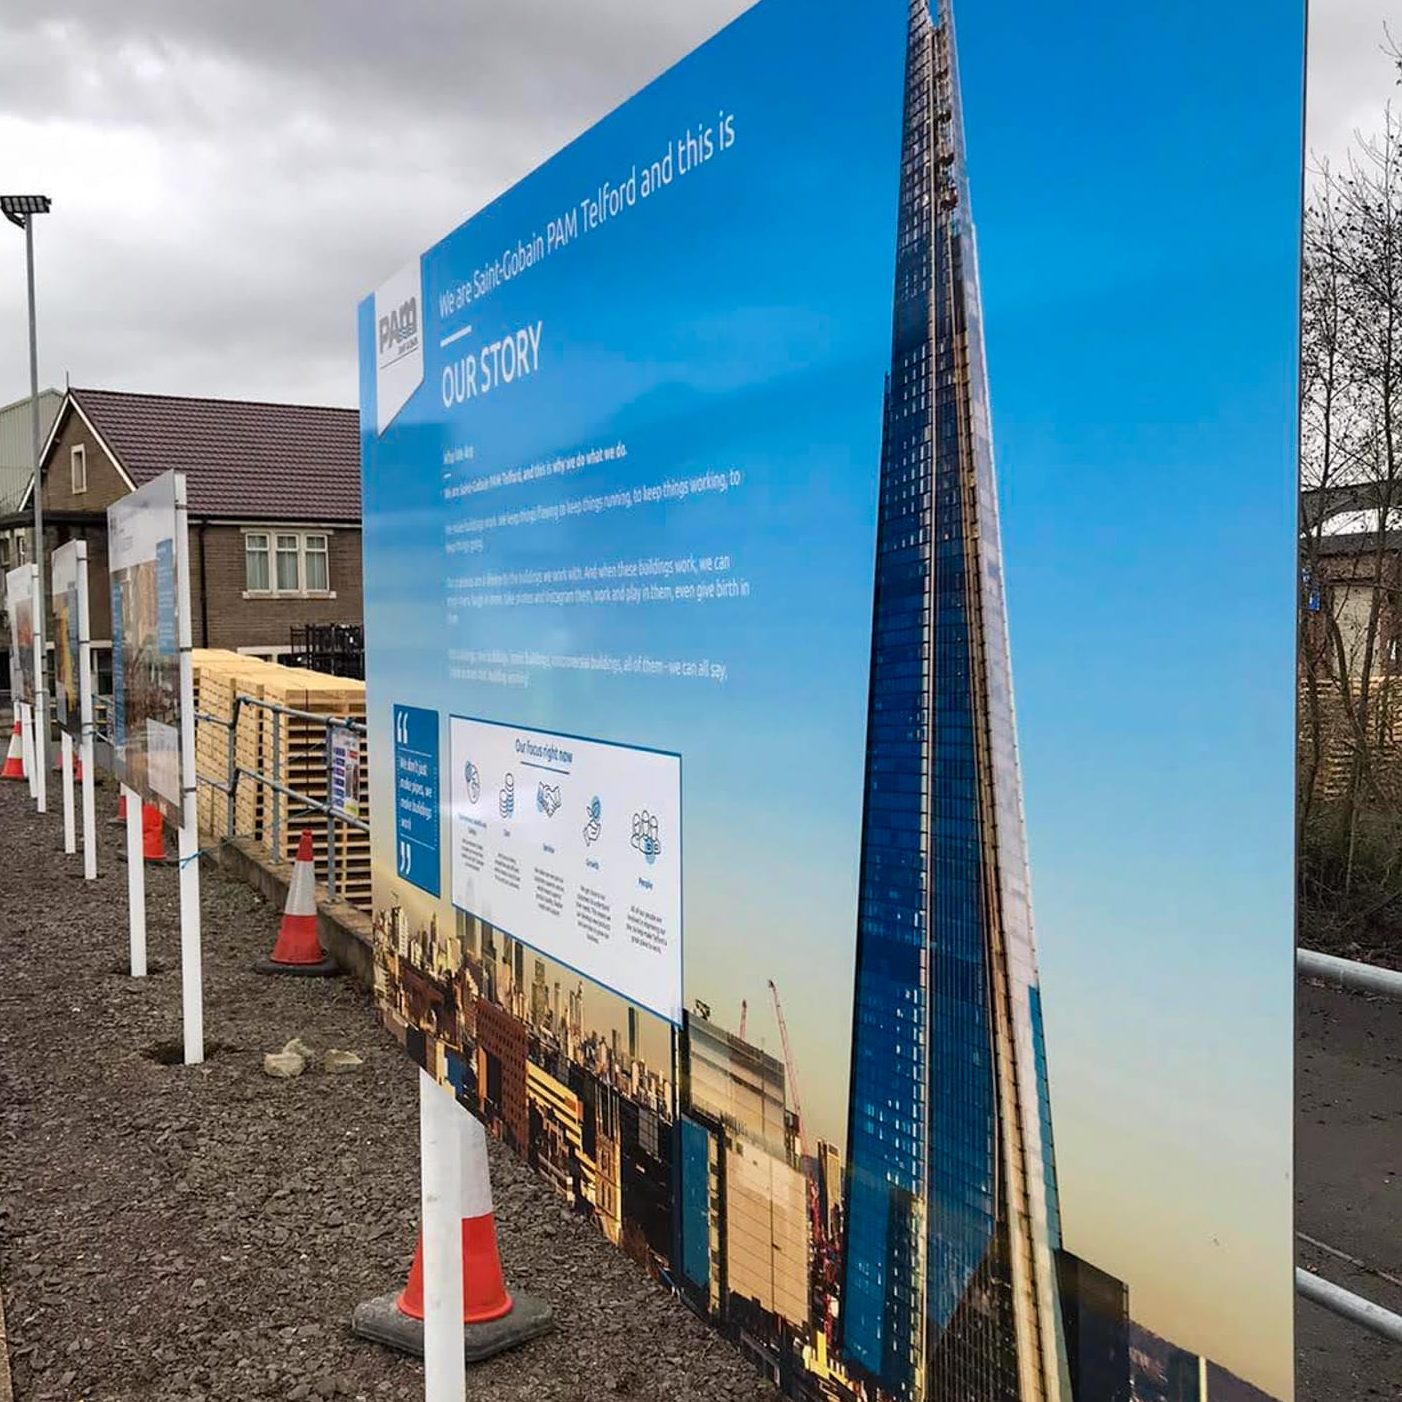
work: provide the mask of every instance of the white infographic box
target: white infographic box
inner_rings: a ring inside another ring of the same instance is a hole
[[[455,716],[450,721],[451,872],[453,905],[677,1024],[682,1010],[682,868],[681,761],[678,755]]]

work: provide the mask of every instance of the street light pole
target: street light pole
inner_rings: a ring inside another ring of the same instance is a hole
[[[33,233],[34,213],[25,216],[30,361],[33,480],[34,548],[36,579],[34,605],[34,624],[36,644],[36,713],[35,746],[38,788],[38,811],[46,812],[46,787],[48,736],[46,592],[43,509],[40,473],[40,454],[41,448]]]
[[[49,212],[52,203],[47,196],[24,195],[20,196],[0,196],[0,213],[24,229],[26,245],[32,436],[34,541],[33,561],[37,571],[33,607],[33,623],[35,647],[35,713],[34,736],[38,811],[46,812],[46,789],[49,716],[46,677],[47,672],[46,583],[44,573],[44,536],[40,455],[41,446],[33,234],[33,223],[36,215]]]

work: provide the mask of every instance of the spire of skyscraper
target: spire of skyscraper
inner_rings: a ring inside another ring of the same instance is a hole
[[[1059,1226],[1014,713],[974,234],[971,220],[952,20],[947,1],[911,0],[891,359],[882,448],[857,952],[842,1328],[843,1355],[886,1396],[930,1402],[1070,1402],[1053,1265]]]

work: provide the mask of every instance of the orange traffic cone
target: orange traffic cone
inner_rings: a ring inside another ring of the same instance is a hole
[[[75,751],[73,758],[73,773],[75,781],[82,781],[82,765],[80,755]],[[63,757],[61,749],[54,760],[53,769],[56,774],[63,771]]]
[[[270,956],[255,963],[256,971],[267,974],[278,973],[324,978],[339,973],[339,965],[326,955],[320,944],[315,897],[315,878],[311,830],[303,829],[290,884],[284,913],[274,948]]]
[[[0,773],[0,780],[25,780],[27,776],[24,768],[22,735],[20,722],[17,718],[14,723],[10,745]]]
[[[155,804],[143,804],[142,813],[143,857],[147,863],[168,864],[170,860],[166,849],[163,818],[160,810]]]
[[[514,1297],[506,1290],[498,1250],[484,1128],[474,1119],[463,1129],[462,1238],[464,1351],[467,1362],[476,1362],[550,1331],[554,1318],[547,1303],[522,1294]],[[423,1241],[421,1232],[405,1289],[358,1305],[352,1317],[352,1331],[359,1336],[410,1353],[422,1356],[424,1311]]]
[[[493,1216],[462,1218],[464,1324],[483,1323],[502,1318],[512,1310],[513,1302],[506,1289],[499,1258]],[[424,1317],[423,1272],[423,1243],[421,1232],[405,1288],[396,1299],[396,1308],[409,1318],[421,1321]]]

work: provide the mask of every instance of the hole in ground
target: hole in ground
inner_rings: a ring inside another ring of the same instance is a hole
[[[147,958],[147,976],[153,976],[162,974],[166,972],[166,965],[164,960]],[[124,977],[131,977],[130,960],[123,960],[109,968],[108,973]]]
[[[184,1045],[182,1040],[171,1040],[157,1043],[145,1049],[142,1054],[144,1058],[162,1066],[171,1067],[179,1067],[184,1065]],[[204,1051],[206,1062],[236,1049],[224,1043],[206,1041]]]

